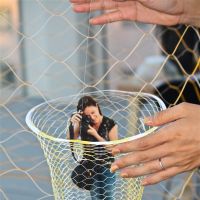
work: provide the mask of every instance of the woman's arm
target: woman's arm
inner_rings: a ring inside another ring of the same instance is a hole
[[[74,127],[74,138],[70,138],[70,133],[68,128],[67,135],[67,139],[76,139],[80,136],[79,135],[80,130],[79,132],[80,128],[78,127]]]
[[[118,127],[116,124],[110,131],[108,134],[110,141],[117,140],[118,140]]]

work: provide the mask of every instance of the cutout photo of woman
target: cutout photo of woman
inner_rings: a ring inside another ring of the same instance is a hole
[[[102,114],[100,107],[96,101],[90,96],[83,96],[78,102],[77,108],[77,112],[72,115],[70,121],[72,125],[73,129],[73,138],[70,137],[70,131],[67,135],[67,139],[77,139],[79,136],[83,141],[98,142],[102,142],[116,140],[118,139],[118,129],[117,125],[114,120],[107,117]],[[113,199],[113,192],[115,181],[115,174],[110,172],[110,167],[114,159],[111,153],[111,148],[104,145],[89,145],[84,146],[83,156],[82,160],[87,160],[91,161],[94,165],[93,169],[94,173],[93,179],[94,179],[93,183],[91,186],[90,193],[92,200],[97,199],[104,199],[109,200]]]

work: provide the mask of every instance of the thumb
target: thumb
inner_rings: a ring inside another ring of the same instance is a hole
[[[185,115],[186,110],[182,108],[184,107],[183,104],[179,104],[179,105],[172,107],[157,113],[153,116],[149,116],[144,118],[144,122],[146,125],[155,126],[159,126],[167,123],[172,122],[179,119],[184,117]]]

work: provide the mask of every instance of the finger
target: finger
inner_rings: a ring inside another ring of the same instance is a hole
[[[92,0],[70,0],[71,3],[88,3],[92,2]]]
[[[169,149],[169,144],[167,143],[163,145],[162,145],[146,151],[142,151],[130,153],[120,157],[113,163],[112,162],[111,170],[113,171],[124,168],[130,166],[134,165],[138,165],[142,163],[145,163],[149,161],[158,160],[159,158],[163,158],[164,160],[164,157],[170,156],[174,153],[174,149],[172,148]],[[171,162],[171,161],[166,161],[170,166]]]
[[[85,12],[101,10],[107,10],[116,9],[122,6],[123,8],[123,4],[119,2],[116,2],[108,0],[100,0],[102,1],[97,1],[89,3],[75,4],[73,6],[74,11],[77,12]]]
[[[108,151],[109,149],[109,153],[112,153],[112,149],[113,149],[115,145],[111,144],[106,144],[105,146]]]
[[[76,123],[80,123],[80,119],[78,118],[73,118],[71,121],[71,122]]]
[[[181,168],[179,167],[172,167],[165,170],[161,171],[160,171],[151,175],[151,176],[146,177],[142,180],[142,184],[143,186],[155,184],[165,180],[178,174],[182,172]]]
[[[74,116],[73,118],[73,122],[74,121],[80,122],[81,120],[79,116]]]
[[[150,117],[146,117],[144,120],[144,123],[148,125],[154,126],[158,126],[174,121],[182,118],[185,117],[186,111],[186,110],[183,106],[183,104],[179,104],[179,105],[173,107],[157,113],[156,115]]]
[[[120,176],[124,178],[131,178],[141,176],[148,175],[162,170],[158,161],[159,160],[156,160],[152,161],[147,163],[149,164],[145,164],[133,167],[129,167],[124,169],[120,171]]]
[[[90,125],[88,125],[88,128],[92,130],[94,130],[94,128]]]
[[[119,144],[114,147],[112,152],[114,156],[115,155],[121,153],[128,153],[134,151],[148,150],[148,149],[161,145],[170,141],[173,139],[173,135],[169,133],[173,133],[174,132],[174,128],[173,125],[175,122],[169,126],[166,126],[156,131],[156,133],[151,133],[151,134],[138,139],[127,142],[120,144]]]
[[[113,22],[125,20],[123,17],[123,16],[120,10],[115,10],[117,11],[113,11],[102,15],[94,18],[90,19],[90,24],[95,25],[101,25],[111,23]]]
[[[75,116],[81,119],[82,117],[81,113],[80,115],[78,112]]]
[[[175,161],[173,157],[163,157],[160,162],[159,159],[158,159],[148,162],[142,163],[144,164],[137,165],[133,167],[129,167],[123,168],[120,170],[120,175],[125,178],[131,177],[135,177],[147,175],[160,171],[168,169],[166,168],[175,167],[176,165],[176,159]],[[162,165],[159,163],[162,162]]]
[[[71,119],[77,118],[81,119],[82,117],[80,114],[76,113],[72,115]]]

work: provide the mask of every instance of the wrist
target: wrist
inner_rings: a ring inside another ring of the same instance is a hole
[[[96,139],[100,142],[104,142],[105,141],[103,137],[102,137],[97,133],[95,137],[96,137]]]
[[[98,140],[98,137],[100,137],[98,133],[96,132],[95,131],[94,138],[95,136]]]

